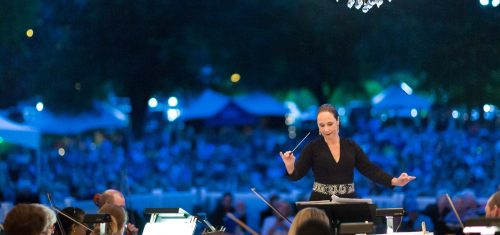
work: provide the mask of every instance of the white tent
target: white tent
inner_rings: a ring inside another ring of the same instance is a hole
[[[128,116],[119,110],[108,105],[99,103],[100,104],[95,104],[95,109],[78,115],[60,114],[55,114],[47,110],[33,112],[26,118],[26,123],[39,129],[43,134],[58,134],[62,135],[69,134],[78,134],[86,131],[98,129],[111,129],[124,128],[128,126]]]
[[[35,149],[39,149],[40,139],[40,132],[36,129],[29,126],[18,124],[7,119],[1,116],[0,117],[0,137],[6,142],[23,146],[28,148]]]

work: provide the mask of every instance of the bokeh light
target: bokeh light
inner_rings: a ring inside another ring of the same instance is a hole
[[[28,29],[26,32],[26,36],[30,38],[33,37],[34,33],[33,29]]]
[[[239,82],[241,78],[240,74],[236,73],[235,73],[231,75],[231,82],[235,83]]]
[[[480,0],[480,4],[483,6],[487,6],[489,4],[489,0]]]
[[[158,102],[156,98],[154,97],[153,97],[149,99],[148,102],[148,106],[151,108],[156,108],[158,106]]]
[[[40,112],[44,109],[44,104],[42,102],[38,102],[36,105],[36,110]]]
[[[59,156],[63,157],[65,154],[65,149],[63,148],[59,148],[58,151]]]
[[[176,107],[178,104],[178,99],[175,97],[170,97],[168,100],[168,105],[171,107]]]

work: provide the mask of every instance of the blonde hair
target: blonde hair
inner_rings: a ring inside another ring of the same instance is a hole
[[[308,207],[299,211],[296,215],[291,225],[288,235],[296,235],[297,231],[298,228],[305,222],[309,220],[316,220],[320,222],[325,223],[329,228],[330,226],[330,222],[328,217],[324,211],[320,209],[313,207]]]

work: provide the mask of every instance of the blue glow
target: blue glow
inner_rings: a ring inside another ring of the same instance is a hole
[[[171,107],[176,107],[178,104],[178,99],[175,97],[170,97],[168,100],[168,105]]]
[[[402,89],[409,95],[411,95],[413,92],[412,88],[407,84],[404,82],[402,82],[400,86],[401,86],[401,90]]]
[[[411,111],[411,116],[414,118],[418,116],[418,111],[417,110],[413,108]]]
[[[489,4],[489,0],[481,0],[479,1],[482,6],[487,6]]]
[[[156,108],[158,106],[158,102],[156,98],[153,97],[149,99],[148,102],[148,106],[151,108]]]
[[[38,102],[36,105],[36,110],[40,112],[44,109],[44,104],[42,102]]]

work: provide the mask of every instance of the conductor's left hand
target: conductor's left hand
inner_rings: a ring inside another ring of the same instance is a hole
[[[402,173],[398,178],[393,178],[391,182],[392,185],[395,186],[404,186],[410,182],[411,181],[417,178],[414,176],[410,176],[406,173]]]

